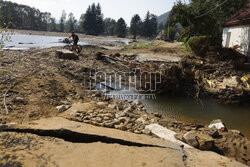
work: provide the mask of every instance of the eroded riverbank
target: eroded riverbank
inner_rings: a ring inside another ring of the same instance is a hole
[[[69,110],[67,116],[72,119],[99,126],[114,128],[135,133],[148,133],[144,131],[145,126],[152,123],[158,123],[178,133],[184,133],[193,130],[199,133],[204,133],[210,136],[210,131],[206,126],[199,124],[185,123],[170,119],[161,114],[148,114],[144,106],[140,104],[133,104],[126,102],[117,101],[112,99],[105,99],[103,95],[99,92],[89,91],[89,73],[92,69],[104,72],[131,72],[131,68],[148,67],[154,69],[156,65],[160,66],[157,60],[155,65],[150,62],[141,62],[136,60],[136,55],[125,54],[132,50],[110,50],[104,47],[92,46],[85,46],[78,60],[68,60],[56,58],[54,51],[61,48],[53,48],[23,52],[4,52],[1,61],[1,98],[5,98],[9,113],[8,115],[4,115],[6,107],[1,105],[1,123],[8,123],[13,122],[20,123],[24,123],[42,118],[60,115],[62,111],[58,111],[57,106],[64,105],[72,107],[79,102],[83,104],[92,106],[94,108],[82,108],[74,110]],[[217,130],[219,135],[212,139],[215,144],[224,155],[235,158],[241,162],[248,163],[248,159],[249,140],[236,131],[226,131]],[[172,66],[171,70],[177,70],[172,74],[175,77],[179,69]],[[176,65],[176,63],[170,62],[163,61],[168,66]],[[230,150],[239,150],[233,151],[223,150],[224,147]],[[176,85],[176,81],[168,86]],[[167,78],[164,83],[172,79]],[[117,124],[113,123],[118,120]],[[209,149],[215,149],[210,147]],[[99,102],[99,104],[94,103]]]

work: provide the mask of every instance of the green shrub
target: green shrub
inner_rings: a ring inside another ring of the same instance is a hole
[[[209,38],[205,36],[194,36],[190,38],[185,44],[187,50],[190,51],[194,52],[197,56],[201,56],[204,57],[208,49],[209,45]]]

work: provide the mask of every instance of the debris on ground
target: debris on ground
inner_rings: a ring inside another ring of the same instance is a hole
[[[220,126],[215,125],[210,128],[204,125],[179,122],[175,120],[169,119],[165,116],[160,114],[149,114],[141,103],[137,101],[132,102],[122,101],[104,97],[100,91],[88,91],[90,87],[95,85],[89,85],[93,78],[89,73],[93,70],[110,73],[115,72],[126,73],[138,68],[142,71],[155,72],[159,74],[151,81],[157,83],[161,76],[161,82],[157,87],[155,93],[169,93],[176,94],[181,93],[187,96],[199,99],[211,97],[225,103],[241,104],[248,105],[250,100],[249,79],[249,71],[237,70],[230,61],[222,61],[214,62],[212,59],[193,56],[183,56],[180,61],[172,62],[152,61],[154,62],[141,62],[137,60],[138,53],[133,53],[129,54],[125,51],[118,54],[116,50],[109,50],[99,46],[85,46],[82,53],[84,56],[77,56],[79,60],[72,59],[68,56],[56,57],[54,52],[58,51],[58,54],[67,55],[68,51],[62,52],[59,47],[46,49],[33,50],[22,52],[4,51],[1,60],[0,87],[1,97],[3,100],[5,92],[6,105],[9,111],[8,115],[1,114],[0,120],[0,124],[7,124],[11,122],[21,123],[39,119],[43,117],[52,117],[62,114],[71,120],[91,124],[97,126],[119,129],[133,133],[150,135],[152,132],[144,128],[151,124],[158,124],[176,133],[179,139],[203,150],[211,150],[235,159],[249,165],[249,141],[240,132],[224,129]],[[128,82],[128,76],[124,75],[122,82],[126,85]],[[192,131],[191,141],[187,139],[185,134]],[[5,110],[5,106],[1,104],[0,109],[1,113]],[[101,77],[95,82],[97,83],[101,82]],[[148,87],[140,87],[143,89],[148,90]],[[145,78],[144,83],[149,82]],[[10,86],[16,83],[11,89]],[[186,139],[183,139],[184,134]]]

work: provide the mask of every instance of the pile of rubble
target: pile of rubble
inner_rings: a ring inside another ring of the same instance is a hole
[[[191,146],[201,150],[213,151],[231,158],[234,158],[242,163],[249,164],[249,153],[250,143],[248,139],[240,132],[236,130],[228,130],[221,120],[214,120],[209,126],[180,122],[168,118],[161,114],[157,113],[148,114],[140,101],[136,100],[132,102],[121,101],[113,99],[109,99],[103,100],[103,97],[94,95],[95,101],[91,101],[82,103],[66,104],[57,107],[58,110],[69,119],[102,127],[113,128],[138,134],[155,135],[147,129],[147,125],[158,124],[176,133],[175,138]]]
[[[69,110],[71,115],[69,119],[98,126],[118,129],[135,133],[139,134],[144,133],[145,126],[153,123],[157,123],[158,118],[153,115],[146,114],[146,110],[142,104],[137,100],[133,102],[124,104],[123,102],[114,100],[110,100],[110,102],[106,102],[100,101],[99,102],[93,101],[86,103],[79,103],[73,104]],[[62,110],[62,108],[66,109],[69,108],[64,105],[58,107],[58,110]]]

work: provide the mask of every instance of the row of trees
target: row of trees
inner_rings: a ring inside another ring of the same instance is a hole
[[[6,26],[6,25],[11,23],[10,28],[18,29],[37,30],[47,30],[48,28],[48,22],[49,24],[51,18],[51,14],[46,12],[45,13],[41,12],[37,9],[24,5],[19,5],[16,3],[5,1],[0,0],[0,5],[1,11],[0,15],[1,21],[4,25],[0,25],[1,26]]]
[[[106,18],[104,19],[102,12],[101,7],[99,3],[96,5],[94,2],[92,5],[87,8],[86,13],[81,15],[80,20],[78,23],[74,18],[72,12],[69,16],[68,21],[66,21],[66,14],[64,10],[63,12],[60,21],[59,31],[64,32],[65,30],[68,31],[74,31],[88,34],[89,35],[98,35],[102,34],[109,35],[111,36],[116,35],[119,37],[124,37],[129,33],[130,33],[135,36],[140,35],[146,37],[152,37],[156,35],[157,33],[157,17],[154,15],[147,12],[146,16],[144,21],[143,22],[138,14],[134,15],[131,21],[130,28],[129,30],[123,18],[118,19],[118,21],[115,20],[111,18]],[[52,21],[53,25],[52,27],[55,27],[53,22]],[[65,26],[69,27],[65,29]],[[53,30],[55,29],[50,29]]]
[[[135,36],[140,35],[146,37],[152,37],[156,35],[157,33],[157,24],[158,26],[157,20],[157,16],[152,14],[149,13],[151,12],[147,12],[146,16],[144,21],[143,22],[138,14],[137,14],[133,16],[131,22],[130,26],[130,30],[131,34]]]
[[[102,34],[111,36],[116,35],[119,37],[124,37],[129,34],[136,36],[138,35],[146,37],[152,37],[156,35],[157,31],[157,18],[155,15],[148,13],[143,21],[138,14],[134,15],[131,21],[130,30],[127,26],[123,18],[121,18],[117,21],[111,18],[104,18],[100,4],[96,4],[94,3],[88,7],[85,13],[81,15],[79,22],[72,13],[67,14],[64,10],[58,24],[55,18],[51,17],[51,14],[46,12],[45,13],[41,12],[37,9],[24,5],[18,5],[20,4],[0,0],[0,6],[2,11],[0,18],[2,18],[2,23],[11,23],[10,28],[16,29],[37,30],[49,31],[68,32],[74,31],[76,32],[85,33],[89,35],[98,35]],[[1,26],[5,25],[0,25]]]

